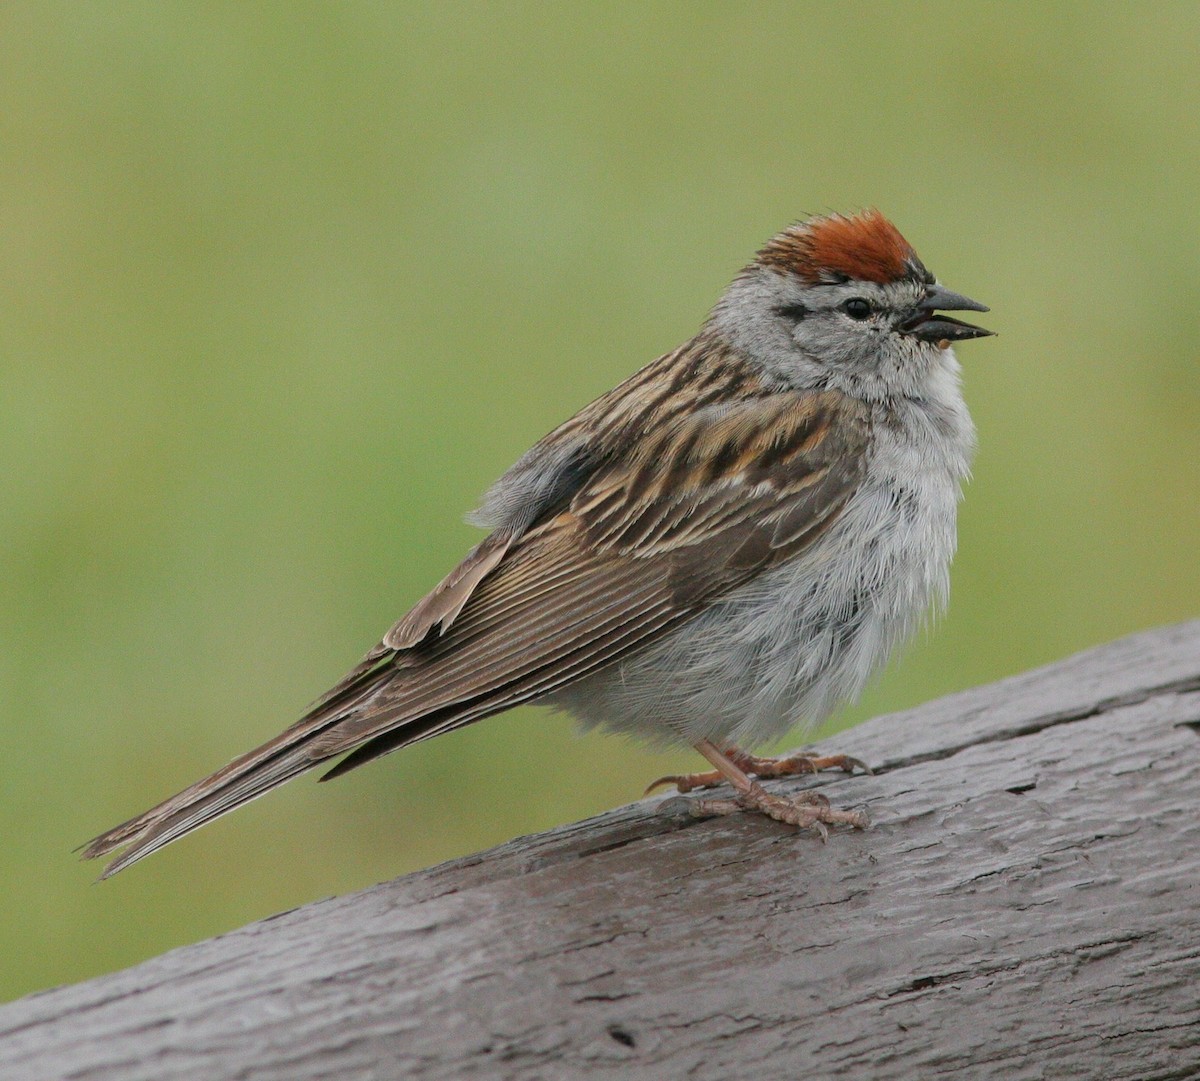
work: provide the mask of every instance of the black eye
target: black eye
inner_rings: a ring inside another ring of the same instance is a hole
[[[865,299],[860,297],[854,297],[845,301],[841,306],[843,311],[851,318],[857,320],[864,320],[868,318],[872,315],[873,309],[871,303]]]

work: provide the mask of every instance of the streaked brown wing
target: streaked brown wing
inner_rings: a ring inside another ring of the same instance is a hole
[[[395,676],[353,716],[344,717],[310,742],[309,753],[314,760],[355,751],[329,774],[334,776],[385,752],[545,694],[657,638],[733,588],[800,550],[833,521],[860,479],[866,445],[860,405],[831,392],[816,394],[779,394],[695,415],[644,441],[636,458],[609,465],[585,484],[567,509],[514,544],[505,559],[475,590],[445,634],[395,658]]]

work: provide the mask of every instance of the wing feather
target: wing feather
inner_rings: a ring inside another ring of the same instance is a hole
[[[346,718],[314,739],[309,752],[315,760],[347,752],[430,712],[502,693],[506,704],[544,696],[556,669],[586,645],[598,644],[593,667],[602,666],[695,614],[725,592],[803,547],[833,519],[859,482],[865,450],[862,425],[831,423],[830,411],[858,406],[837,394],[779,395],[709,417],[691,417],[655,444],[646,460],[609,468],[586,485],[566,511],[530,534],[474,593],[451,632],[430,644],[419,666],[420,678],[398,680],[384,689],[361,716]],[[735,442],[741,468],[718,484],[709,477],[705,452]],[[630,628],[617,647],[602,636],[615,612],[616,624]],[[643,491],[643,502],[613,500],[612,491]],[[670,491],[656,486],[655,473],[675,476]],[[830,436],[835,430],[851,433],[838,441]],[[404,740],[388,740],[388,750],[404,745]],[[665,604],[659,619],[647,617]]]

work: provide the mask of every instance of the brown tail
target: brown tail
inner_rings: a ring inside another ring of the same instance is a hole
[[[82,845],[83,858],[103,857],[127,845],[126,851],[107,866],[100,878],[106,878],[204,824],[264,794],[314,766],[360,747],[329,774],[340,773],[374,757],[505,707],[500,704],[484,707],[451,708],[435,718],[419,702],[393,706],[379,695],[406,665],[395,659],[435,631],[444,636],[479,583],[498,566],[515,538],[512,530],[500,529],[487,536],[432,592],[390,630],[349,674],[311,707],[308,713],[283,733],[155,807]],[[319,737],[348,719],[358,722],[351,736],[322,741]],[[402,731],[371,739],[380,729],[387,730],[391,721],[414,721]],[[421,688],[437,685],[435,681],[414,684]]]
[[[108,865],[100,877],[107,878],[176,839],[276,787],[314,765],[303,745],[280,750],[273,741],[240,758],[148,811],[98,836],[83,847],[82,858],[102,857],[128,844],[128,849]]]
[[[331,726],[363,709],[393,673],[386,665],[378,667],[379,653],[375,651],[307,714],[281,734],[149,810],[105,832],[82,846],[82,859],[102,857],[128,845],[127,850],[106,867],[100,879],[107,878],[184,835],[258,797],[333,756],[318,752],[312,742]]]

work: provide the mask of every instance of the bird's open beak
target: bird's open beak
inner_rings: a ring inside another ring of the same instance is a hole
[[[958,319],[936,313],[947,310],[967,310],[985,312],[989,311],[988,307],[963,295],[949,291],[936,283],[927,287],[925,296],[913,311],[911,316],[898,328],[904,333],[927,342],[950,342],[993,335],[993,332]]]

